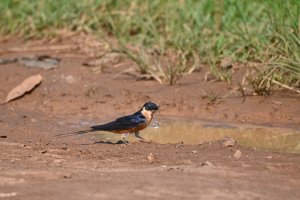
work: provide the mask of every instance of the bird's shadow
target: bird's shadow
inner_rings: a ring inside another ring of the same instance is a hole
[[[125,144],[129,144],[123,141],[124,140],[120,140],[116,142],[106,141],[99,141],[87,144],[80,144],[83,145],[88,145],[103,144],[109,144],[116,145]]]

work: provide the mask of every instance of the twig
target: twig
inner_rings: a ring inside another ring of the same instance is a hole
[[[275,80],[271,80],[271,82],[280,86],[284,88],[288,89],[297,93],[300,94],[300,90],[298,90],[294,88],[287,85],[281,83]]]
[[[152,73],[151,74],[151,75],[155,80],[161,84],[163,84],[163,81],[156,75]]]
[[[269,75],[270,75],[279,67],[276,67],[272,69],[265,77],[260,83],[258,87],[259,88],[261,88],[262,85],[266,79],[270,80]]]
[[[18,52],[22,52],[39,51],[48,51],[61,50],[72,49],[75,47],[72,45],[55,45],[51,46],[35,46],[29,47],[16,47],[10,48],[6,50],[2,51],[0,51],[0,54],[9,53]]]

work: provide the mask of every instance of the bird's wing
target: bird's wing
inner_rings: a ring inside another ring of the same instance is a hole
[[[91,132],[100,131],[113,131],[127,129],[134,128],[145,123],[146,123],[146,119],[142,114],[136,113],[135,114],[119,118],[112,122],[100,125],[93,126],[88,130],[80,131],[69,133],[65,133],[56,135],[55,137],[64,137],[74,135],[78,135],[87,133]]]
[[[137,125],[138,125],[142,124],[146,122],[146,118],[141,114],[133,114],[135,115],[131,115],[123,117],[116,119],[116,123],[117,121],[118,123],[135,127]]]
[[[94,126],[91,127],[92,130],[104,130],[109,131],[120,130],[125,129],[134,128],[145,123],[146,123],[146,119],[143,115],[139,114],[133,114],[135,115],[131,115],[119,118],[112,122],[106,124]]]

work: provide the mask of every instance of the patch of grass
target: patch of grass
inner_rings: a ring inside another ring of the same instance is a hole
[[[141,48],[134,50],[129,48],[124,45],[119,45],[120,47],[114,51],[124,54],[138,65],[138,71],[142,74],[148,74],[160,83],[167,83],[171,85],[175,84],[177,80],[181,78],[183,75],[192,73],[196,69],[198,62],[197,54],[193,52],[187,52],[189,51],[181,52],[175,52],[167,50],[167,49],[163,52],[159,49],[154,48],[150,49]]]
[[[184,75],[196,69],[199,62],[210,66],[211,71],[219,80],[231,81],[231,74],[220,66],[221,61],[229,57],[235,62],[245,63],[250,62],[256,63],[257,68],[251,70],[257,73],[251,73],[252,78],[248,78],[248,83],[256,92],[262,88],[272,90],[275,85],[292,87],[297,91],[300,87],[300,0],[294,0],[254,0],[250,1],[242,0],[171,0],[167,1],[155,0],[150,1],[134,0],[86,0],[82,1],[70,0],[53,1],[9,0],[1,0],[0,11],[2,15],[0,22],[0,31],[3,35],[10,34],[19,34],[29,38],[34,37],[55,36],[58,30],[65,29],[72,31],[82,31],[97,34],[101,36],[106,35],[114,36],[120,42],[119,50],[137,63],[140,72],[152,75],[162,82],[173,84]],[[151,54],[151,50],[157,50],[158,54]],[[139,50],[133,50],[129,47],[134,47]],[[263,92],[258,94],[268,94]]]

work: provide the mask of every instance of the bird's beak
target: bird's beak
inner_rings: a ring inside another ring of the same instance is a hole
[[[153,113],[157,113],[155,112],[159,111],[159,107],[160,109],[159,105],[157,110],[153,110]]]

